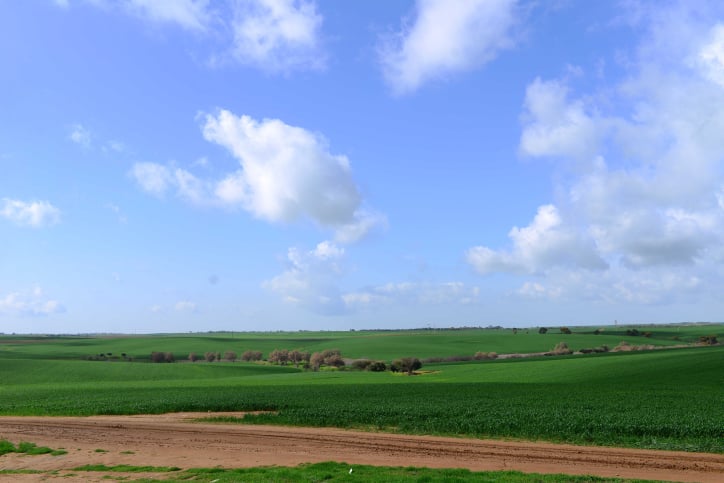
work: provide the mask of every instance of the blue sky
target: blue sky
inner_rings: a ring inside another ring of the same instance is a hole
[[[34,0],[0,5],[0,332],[147,332],[434,327],[469,325],[519,326],[722,320],[724,278],[724,9],[719,2],[452,0],[365,1],[305,0]]]

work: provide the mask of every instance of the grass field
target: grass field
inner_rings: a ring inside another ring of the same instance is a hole
[[[340,371],[305,372],[294,368],[248,363],[199,363],[153,364],[145,362],[97,362],[78,360],[79,341],[96,351],[103,343],[120,344],[105,352],[115,352],[128,340],[137,344],[137,350],[168,350],[164,342],[197,344],[205,338],[197,337],[154,337],[119,339],[54,339],[22,344],[7,338],[0,343],[0,414],[55,415],[129,414],[193,411],[268,410],[276,413],[247,417],[243,422],[356,428],[423,434],[535,439],[564,442],[697,451],[724,452],[724,347],[717,347],[438,364],[426,364],[421,375]],[[313,340],[319,349],[337,347],[346,354],[381,358],[384,354],[425,356],[458,354],[466,331],[443,332],[435,345],[428,332],[410,334],[407,347],[398,333],[378,333],[379,345],[369,345],[364,353],[361,342],[374,334],[301,333],[299,339]],[[544,351],[563,338],[558,334],[541,334],[491,330],[492,340],[505,339],[504,349],[484,339],[485,331],[472,331],[478,339],[466,349],[526,352],[520,348],[535,347],[544,339]],[[669,329],[644,340],[648,343],[666,342],[672,333],[694,339],[699,335],[689,326],[678,331]],[[280,347],[290,340],[289,334],[269,334],[265,343]],[[588,345],[604,336],[572,334],[569,339]],[[393,354],[390,339],[398,341],[398,352]],[[212,343],[227,343],[225,338],[210,337]],[[713,334],[718,327],[707,326],[702,332]],[[317,341],[330,336],[329,345]],[[449,343],[453,348],[439,348]],[[427,343],[431,352],[423,351]]]
[[[551,328],[546,335],[539,334],[537,328],[514,330],[508,329],[486,329],[387,331],[222,333],[143,336],[69,336],[65,337],[43,336],[0,336],[0,358],[80,359],[99,354],[111,353],[116,357],[125,354],[136,360],[147,360],[152,351],[171,352],[179,359],[186,358],[191,351],[197,353],[234,351],[239,355],[246,350],[258,350],[266,354],[275,349],[295,349],[312,352],[328,349],[340,349],[345,357],[388,360],[405,356],[426,357],[472,356],[475,352],[526,353],[549,351],[558,342],[565,342],[574,350],[607,344],[611,348],[623,341],[636,345],[645,344],[663,346],[695,342],[699,336],[724,333],[724,324],[673,326],[604,327],[599,336],[594,334],[595,327],[571,327],[573,333],[569,335],[561,334],[559,327]],[[651,337],[626,335],[626,331],[633,328],[645,332],[651,332]]]

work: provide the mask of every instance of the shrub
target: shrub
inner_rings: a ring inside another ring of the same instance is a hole
[[[334,354],[324,359],[324,361],[325,365],[339,368],[345,366],[345,363],[340,354]]]
[[[560,327],[560,332],[563,334],[569,335],[572,333],[570,329],[567,327]]]
[[[372,361],[367,359],[358,359],[354,361],[353,360],[352,365],[351,365],[353,369],[360,370],[367,370],[372,363]]]
[[[414,371],[419,369],[423,366],[421,362],[418,358],[410,357],[407,357],[395,360],[392,364],[391,369],[394,372],[407,372],[411,376],[414,372]]]
[[[627,329],[626,331],[626,335],[633,336],[638,336],[642,334],[635,328],[633,329]]]
[[[163,354],[164,358],[164,362],[169,362],[167,363],[175,362],[175,359],[173,353],[169,352],[166,352]]]
[[[713,345],[718,344],[717,335],[709,335],[705,336],[700,336],[698,341],[702,344],[709,345]]]
[[[564,355],[571,354],[572,352],[569,348],[567,344],[564,342],[559,342],[553,349],[550,353],[554,355]]]
[[[289,359],[289,351],[285,349],[280,350],[275,348],[269,355],[267,360],[271,363],[282,365],[286,365]]]
[[[368,371],[375,372],[382,372],[386,371],[387,367],[384,361],[375,361],[370,364],[367,368]]]
[[[216,353],[212,352],[206,352],[204,355],[205,360],[208,362],[214,362],[216,359]]]
[[[165,361],[165,354],[162,352],[157,352],[155,351],[151,353],[150,361],[156,363],[160,363]]]
[[[258,351],[248,350],[242,354],[241,359],[248,362],[253,361],[258,361],[262,360],[263,356],[262,352]]]
[[[473,357],[474,360],[487,360],[496,359],[498,356],[496,352],[476,352],[474,356]]]
[[[317,371],[319,368],[324,362],[324,358],[322,354],[317,352],[316,352],[311,355],[310,360],[310,367],[311,367],[313,371]]]
[[[237,354],[233,351],[226,351],[224,355],[224,359],[227,361],[232,362],[236,361],[237,357]]]
[[[200,358],[196,353],[192,352],[191,352],[188,357],[188,360],[193,363],[194,362],[200,359]]]
[[[546,334],[548,330],[546,327],[540,327],[538,331],[539,334]]]

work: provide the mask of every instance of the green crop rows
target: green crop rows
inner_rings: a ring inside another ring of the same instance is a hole
[[[78,354],[84,351],[118,352],[132,342],[136,351],[169,350],[164,344],[184,344],[185,349],[195,350],[204,337],[142,337],[127,339],[52,339],[29,342],[10,338],[0,339],[0,414],[57,415],[127,414],[190,411],[270,410],[274,413],[251,416],[242,422],[358,428],[424,434],[438,434],[471,437],[502,437],[696,451],[724,452],[724,347],[712,347],[641,352],[424,365],[425,374],[411,376],[395,374],[342,371],[309,372],[294,368],[250,363],[194,363],[154,364],[146,362],[107,362],[81,360]],[[425,349],[434,333],[411,333],[406,346],[400,333],[308,333],[296,340],[380,356],[388,351],[393,339],[404,354],[431,355]],[[475,347],[489,348],[495,346],[484,337],[486,331],[455,331],[440,334],[440,346],[448,343],[454,348],[438,349],[434,354],[457,353],[466,334],[475,333],[468,352]],[[506,347],[520,350],[543,339],[551,347],[561,336],[489,331],[493,341],[505,336]],[[292,347],[290,334],[271,334],[264,340],[272,347]],[[695,337],[691,327],[657,334],[650,339],[670,340],[670,332]],[[600,340],[594,334],[574,335],[578,343]],[[363,352],[362,341],[375,337],[384,342],[369,345]],[[226,344],[228,339],[212,339],[209,343]]]

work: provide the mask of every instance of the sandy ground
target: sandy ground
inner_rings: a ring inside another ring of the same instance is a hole
[[[311,462],[338,461],[356,464],[395,466],[419,466],[437,468],[467,468],[471,470],[515,470],[527,472],[577,474],[690,482],[724,482],[724,455],[546,444],[541,443],[449,438],[362,432],[327,428],[306,428],[198,423],[191,420],[208,414],[177,413],[166,415],[74,417],[0,417],[0,438],[14,442],[27,441],[55,449],[64,448],[69,454],[58,456],[42,455],[34,456],[11,454],[0,456],[0,469],[58,470],[57,474],[25,475],[0,475],[2,481],[41,481],[61,478],[65,481],[100,481],[105,474],[85,473],[68,477],[70,468],[87,464],[158,466],[234,468],[271,465],[290,466]],[[152,475],[132,474],[133,478]],[[158,474],[163,479],[170,474]]]

